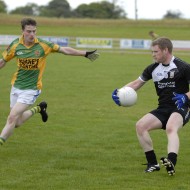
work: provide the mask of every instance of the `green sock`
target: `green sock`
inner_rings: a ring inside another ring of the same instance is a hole
[[[3,145],[5,143],[5,139],[1,137],[0,138],[0,145]]]
[[[35,113],[39,113],[41,111],[40,106],[36,106],[30,109],[30,110],[34,116]]]

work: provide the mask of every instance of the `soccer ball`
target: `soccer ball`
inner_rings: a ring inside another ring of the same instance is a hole
[[[118,89],[117,95],[119,98],[119,99],[121,106],[125,107],[129,107],[134,105],[137,101],[137,94],[135,90],[133,88],[129,87],[125,87]]]

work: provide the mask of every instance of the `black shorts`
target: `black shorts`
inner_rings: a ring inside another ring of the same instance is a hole
[[[166,125],[169,118],[172,113],[175,112],[180,113],[183,118],[183,126],[189,121],[190,115],[189,111],[189,107],[184,106],[183,108],[178,110],[175,106],[175,108],[173,107],[159,107],[156,109],[151,111],[150,113],[152,114],[160,120],[162,124],[162,129],[166,130]]]

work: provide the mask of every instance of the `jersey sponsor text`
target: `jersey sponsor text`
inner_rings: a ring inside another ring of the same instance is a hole
[[[19,64],[19,68],[26,69],[26,70],[37,69],[38,67],[39,59],[27,58],[20,58],[19,60],[18,58]]]

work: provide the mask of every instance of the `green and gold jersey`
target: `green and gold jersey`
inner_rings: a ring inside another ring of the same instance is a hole
[[[23,35],[22,37],[15,39],[10,45],[3,53],[2,55],[4,60],[7,62],[16,57],[17,61],[17,65],[18,67],[16,72],[15,72],[11,81],[11,84],[15,87],[19,89],[34,89],[34,90],[43,88],[42,87],[42,76],[45,68],[46,62],[46,57],[49,53],[54,52],[58,52],[59,48],[59,45],[43,40],[39,38],[35,38],[35,44],[30,47],[26,47],[23,42]]]

